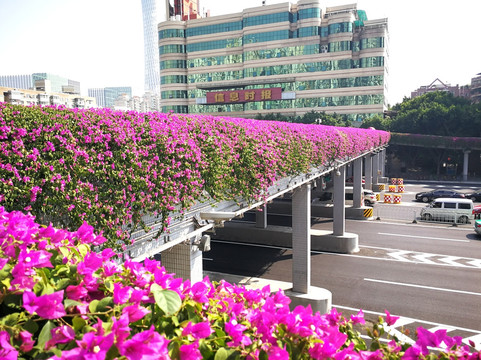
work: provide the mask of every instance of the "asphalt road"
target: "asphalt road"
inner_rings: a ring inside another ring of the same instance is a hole
[[[445,328],[453,327],[452,336],[471,337],[481,345],[481,237],[476,236],[470,224],[455,227],[451,224],[412,222],[412,218],[404,219],[391,219],[381,215],[380,220],[366,221],[346,220],[346,231],[357,233],[359,237],[360,252],[354,254],[312,253],[311,274],[311,285],[331,290],[333,305],[346,311],[362,309],[367,313],[382,314],[385,309],[406,319],[405,326],[414,330],[419,323],[441,324]],[[288,282],[292,282],[292,254],[290,249],[229,243],[214,241],[211,252],[204,254],[204,270],[257,277]],[[407,194],[401,205],[391,205],[379,204],[378,211],[382,215],[390,210],[384,206],[395,206],[399,209],[421,208],[424,204],[412,201],[416,192],[434,187],[423,185],[406,185]],[[313,229],[332,229],[332,221],[328,219],[313,219]],[[284,216],[270,215],[270,221],[276,221],[289,226],[289,220]],[[479,186],[466,187],[466,192]]]

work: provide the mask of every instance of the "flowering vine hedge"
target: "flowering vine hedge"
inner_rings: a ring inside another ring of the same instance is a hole
[[[139,227],[147,229],[141,218],[146,214],[158,216],[164,231],[172,212],[181,213],[197,202],[211,198],[215,200],[232,200],[240,198],[258,201],[268,187],[280,178],[309,171],[310,167],[325,165],[337,158],[348,158],[387,143],[390,133],[373,130],[297,124],[195,115],[184,115],[112,111],[108,109],[92,109],[86,110],[35,106],[29,107],[0,103],[0,203],[8,210],[29,211],[37,217],[38,222],[76,230],[85,220],[104,234],[112,247],[120,239],[128,243],[129,232]]]
[[[85,223],[73,232],[37,224],[33,216],[17,212],[7,212],[0,206],[0,359],[87,359],[96,360],[109,359],[132,360],[175,359],[187,360],[206,359],[222,360],[227,359],[372,359],[481,359],[481,352],[472,353],[459,337],[448,337],[443,329],[433,333],[422,328],[417,329],[418,339],[414,345],[402,344],[394,337],[389,343],[379,340],[385,329],[384,325],[393,325],[398,318],[387,314],[369,329],[370,343],[369,348],[356,329],[365,323],[362,311],[346,320],[335,308],[327,314],[312,313],[310,307],[299,306],[290,311],[289,300],[281,291],[271,295],[269,287],[259,290],[251,290],[224,282],[212,283],[206,278],[200,282],[193,284],[168,274],[158,261],[145,260],[143,264],[127,260],[121,265],[113,261],[114,251],[106,248],[100,253],[91,251],[90,247],[105,243],[105,238],[95,233],[93,228]],[[430,347],[438,348],[442,344],[448,349],[432,351]]]

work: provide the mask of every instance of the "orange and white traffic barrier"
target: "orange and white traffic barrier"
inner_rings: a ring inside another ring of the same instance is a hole
[[[393,204],[399,204],[401,203],[402,195],[400,195],[396,194],[395,196],[394,194],[393,200]]]
[[[391,183],[392,185],[396,185],[397,183],[397,178],[391,178]]]
[[[390,193],[391,192],[396,192],[396,185],[389,185],[388,189]]]
[[[405,189],[404,185],[398,185],[397,188],[397,192],[400,193],[404,193]]]
[[[398,178],[397,181],[397,185],[403,185],[403,178]]]
[[[390,194],[384,194],[384,203],[392,203],[393,199],[392,195]]]

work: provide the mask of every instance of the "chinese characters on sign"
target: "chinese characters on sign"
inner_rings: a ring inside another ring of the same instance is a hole
[[[207,104],[234,103],[238,103],[258,101],[277,100],[282,99],[282,88],[264,88],[262,89],[243,90],[227,91],[209,92],[206,94],[207,100]]]

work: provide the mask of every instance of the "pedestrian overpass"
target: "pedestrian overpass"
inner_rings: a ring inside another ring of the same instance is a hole
[[[345,204],[345,182],[347,170],[353,177],[353,207],[349,210],[362,217],[366,208],[362,203],[362,178],[366,189],[372,189],[379,183],[385,183],[384,171],[386,144],[349,159],[336,159],[332,165],[312,169],[308,172],[276,181],[268,190],[267,195],[262,201],[250,204],[242,199],[235,201],[213,202],[198,204],[172,222],[167,231],[157,238],[153,235],[160,230],[155,217],[145,217],[144,222],[153,229],[147,233],[141,230],[132,234],[133,244],[127,247],[125,254],[135,261],[140,261],[160,254],[162,264],[167,271],[185,279],[189,279],[194,283],[203,280],[202,252],[210,249],[210,234],[217,229],[221,230],[226,222],[241,216],[246,212],[257,208],[255,229],[249,231],[263,232],[267,236],[271,235],[267,222],[267,203],[288,193],[292,199],[292,230],[288,235],[291,240],[293,256],[292,261],[292,289],[285,293],[290,296],[293,305],[311,305],[314,311],[327,312],[331,306],[331,294],[327,289],[311,287],[311,249],[333,252],[353,253],[358,251],[358,234],[345,232],[346,209]],[[319,234],[311,230],[311,195],[322,183],[327,175],[333,179],[333,221],[332,232]],[[237,228],[238,236],[249,236],[247,232]]]

